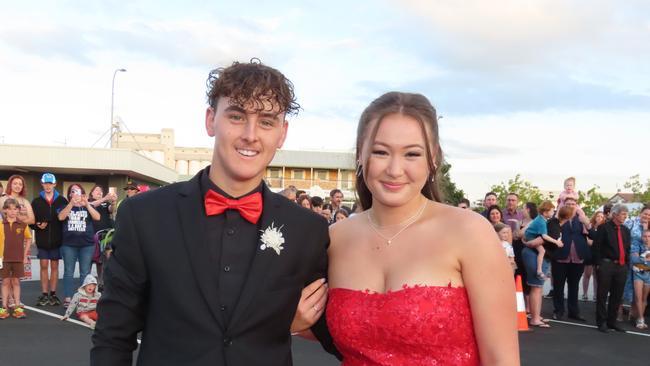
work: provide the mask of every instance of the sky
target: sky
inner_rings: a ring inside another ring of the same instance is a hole
[[[560,191],[564,177],[576,176],[578,189],[586,190],[597,184],[603,193],[617,192],[631,175],[640,174],[643,182],[650,177],[650,166],[646,164],[650,123],[650,3],[644,0],[528,0],[276,1],[200,1],[34,0],[21,2],[0,0],[0,143],[106,147],[110,123],[112,79],[115,69],[124,68],[115,78],[114,113],[131,132],[159,133],[161,128],[174,128],[177,146],[213,146],[204,128],[206,78],[211,69],[255,57],[283,72],[293,82],[302,111],[291,119],[285,149],[353,150],[359,115],[371,101],[387,91],[419,92],[429,98],[440,116],[440,141],[454,181],[474,200],[482,197],[492,186],[520,174],[543,190]]]

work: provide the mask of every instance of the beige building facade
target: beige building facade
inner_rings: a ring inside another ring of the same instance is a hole
[[[292,185],[301,190],[307,191],[311,195],[328,196],[331,189],[341,189],[347,199],[353,198],[354,194],[355,169],[354,152],[278,150],[267,170],[265,179],[267,183],[275,192]],[[162,129],[160,134],[132,134],[120,132],[115,134],[112,143],[115,148],[132,150],[170,168],[175,170],[178,175],[178,180],[186,180],[211,163],[212,155],[212,149],[199,147],[175,147],[174,131],[170,129]]]
[[[133,134],[118,132],[113,135],[110,149],[71,147],[19,145],[0,145],[0,181],[6,189],[7,179],[14,174],[20,174],[26,179],[28,199],[33,199],[41,189],[40,178],[45,171],[53,173],[57,176],[59,192],[64,192],[71,183],[78,183],[88,190],[97,184],[105,188],[115,187],[120,195],[124,193],[122,189],[128,181],[149,186],[153,188],[174,182],[187,180],[211,163],[213,149],[198,147],[176,147],[173,129],[162,129],[160,134]],[[354,152],[278,150],[266,173],[265,179],[272,190],[277,192],[291,185],[313,196],[328,197],[331,189],[341,189],[347,201],[354,200],[355,163]]]

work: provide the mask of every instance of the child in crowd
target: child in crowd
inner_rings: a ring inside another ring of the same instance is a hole
[[[565,201],[567,197],[573,198],[577,203],[579,196],[575,190],[575,186],[576,180],[574,177],[570,177],[564,180],[564,190],[560,194],[558,200],[558,209],[564,206]]]
[[[497,223],[494,227],[500,239],[505,252],[505,253],[514,272],[517,268],[514,251],[512,244],[513,239],[512,238],[512,232],[511,227],[507,225],[502,223]]]
[[[558,210],[565,205],[566,198],[573,198],[577,204],[579,198],[579,194],[575,189],[576,181],[575,177],[570,177],[564,180],[564,191],[561,192],[558,199]],[[584,215],[584,213],[578,204],[576,213],[579,214]],[[584,233],[587,234],[587,232]]]
[[[21,319],[26,317],[24,310],[20,305],[20,278],[24,276],[24,264],[28,259],[28,253],[31,242],[31,234],[27,225],[17,220],[20,208],[17,200],[11,198],[7,198],[2,205],[3,216],[4,218],[0,230],[0,261],[2,264],[0,271],[0,277],[2,277],[2,306],[0,309],[0,319],[5,319],[10,316],[8,310],[8,301],[11,290],[16,305],[13,309],[12,315],[15,318]]]
[[[534,239],[541,236],[546,241],[554,244],[561,248],[563,244],[560,238],[556,240],[548,235],[547,224],[548,219],[552,217],[555,206],[549,201],[544,201],[538,208],[538,215],[528,226],[525,231],[525,238],[526,242],[532,241]],[[542,245],[540,245],[535,248],[538,252],[537,259],[537,277],[541,280],[545,280],[547,276],[543,273],[542,268],[544,257],[546,251]]]
[[[94,329],[97,318],[96,307],[100,297],[101,293],[97,291],[97,281],[94,276],[89,274],[85,278],[82,285],[72,299],[67,309],[65,315],[60,319],[63,320],[69,319],[76,307],[76,313],[79,319],[86,323],[93,329]]]

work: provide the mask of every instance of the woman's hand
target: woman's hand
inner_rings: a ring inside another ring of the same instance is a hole
[[[315,324],[323,313],[327,299],[327,284],[324,279],[318,279],[310,284],[302,290],[301,298],[299,303],[291,325],[291,333],[297,333],[308,329]]]

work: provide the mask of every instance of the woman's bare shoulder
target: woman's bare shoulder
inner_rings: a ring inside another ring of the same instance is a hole
[[[443,226],[450,233],[461,242],[470,242],[480,240],[487,234],[495,234],[493,227],[482,215],[471,210],[463,209],[440,203],[435,203],[432,220],[439,219]]]
[[[355,236],[355,231],[357,231],[360,225],[364,225],[367,221],[366,217],[367,213],[362,213],[356,214],[344,220],[335,223],[330,226],[329,229],[330,238],[332,245],[348,240]]]

